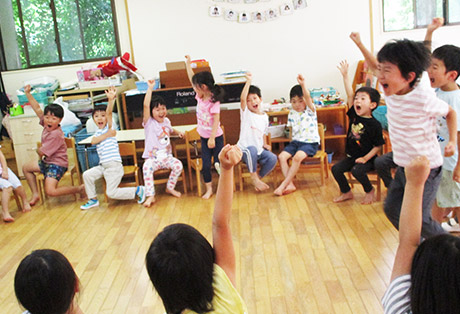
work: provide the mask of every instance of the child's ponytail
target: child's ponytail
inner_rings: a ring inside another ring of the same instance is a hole
[[[192,84],[195,85],[204,85],[208,88],[212,95],[211,101],[214,102],[219,101],[219,102],[223,101],[223,98],[225,93],[222,87],[216,85],[213,76],[211,73],[212,72],[204,71],[203,72],[199,72],[195,74],[192,78]]]

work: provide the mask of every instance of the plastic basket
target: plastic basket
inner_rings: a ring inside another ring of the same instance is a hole
[[[93,135],[92,133],[87,133],[86,127],[75,134],[74,135],[76,146],[77,156],[81,172],[83,172],[99,164],[99,158],[97,153],[96,146],[91,146],[87,147],[84,145],[78,145],[78,141],[79,142]]]
[[[30,85],[34,89],[38,89],[40,93],[41,92],[46,92],[48,97],[49,96],[53,96],[54,92],[58,89],[59,85],[59,81],[54,77],[48,76],[43,76],[45,77],[40,77],[33,79],[24,81],[24,86],[26,85]]]
[[[48,104],[48,96],[46,91],[41,91],[43,92],[39,92],[31,93],[31,94],[37,101],[38,103],[43,104]],[[17,95],[20,106],[21,105],[28,103],[28,100],[26,95],[24,94],[19,94]]]

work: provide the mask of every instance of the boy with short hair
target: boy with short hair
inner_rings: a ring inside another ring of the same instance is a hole
[[[145,200],[144,186],[118,188],[124,174],[122,162],[116,137],[116,130],[112,128],[112,112],[114,103],[116,96],[116,88],[112,86],[105,92],[108,99],[108,105],[95,105],[92,115],[94,120],[98,128],[91,141],[91,145],[97,145],[97,151],[100,161],[99,165],[89,169],[83,173],[83,178],[85,185],[86,192],[88,196],[88,202],[80,207],[83,211],[99,205],[96,192],[95,181],[103,177],[105,178],[107,188],[106,193],[109,198],[122,200],[133,199],[137,196],[139,197],[138,203],[143,203]]]
[[[342,61],[338,67],[342,75],[347,95],[347,100],[349,125],[346,144],[345,148],[346,152],[346,157],[332,167],[332,173],[340,188],[341,195],[333,199],[334,202],[340,202],[354,198],[353,194],[347,180],[345,173],[351,171],[352,175],[361,183],[366,194],[361,204],[372,204],[374,200],[375,191],[367,175],[368,172],[374,169],[374,160],[385,142],[382,133],[382,127],[379,121],[374,118],[372,114],[373,110],[376,109],[380,101],[380,94],[376,89],[369,87],[362,87],[353,94],[352,87],[348,75],[348,62]]]
[[[268,115],[262,111],[261,105],[262,105],[261,91],[258,87],[251,85],[252,77],[251,73],[246,73],[246,83],[243,88],[240,99],[241,103],[240,118],[241,116],[241,126],[239,140],[237,144],[243,152],[242,159],[247,166],[250,173],[253,185],[257,191],[265,191],[270,187],[260,179],[271,172],[276,165],[277,161],[276,155],[271,152],[271,148],[267,141],[267,131],[269,123]],[[261,167],[258,175],[257,171],[257,162]]]
[[[378,78],[384,92],[388,113],[389,132],[392,145],[394,162],[398,165],[394,180],[391,184],[384,207],[385,213],[393,225],[398,228],[405,183],[404,167],[408,166],[413,158],[424,155],[429,157],[431,172],[425,184],[423,199],[423,218],[422,237],[427,238],[445,232],[439,223],[433,220],[431,216],[431,208],[434,201],[441,177],[441,168],[443,161],[436,134],[436,116],[446,116],[449,133],[449,141],[445,149],[445,156],[453,155],[457,141],[457,120],[455,111],[445,102],[439,99],[429,85],[428,76],[424,73],[430,64],[430,52],[423,44],[405,39],[389,42],[378,52],[377,58],[371,54],[363,44],[358,33],[353,33],[349,36],[356,44],[363,54],[370,67],[378,71]]]
[[[288,121],[287,126],[292,126],[292,140],[278,156],[282,172],[285,178],[278,188],[273,192],[279,196],[294,192],[296,188],[292,181],[298,170],[302,161],[308,156],[314,156],[318,148],[320,140],[318,130],[316,110],[311,98],[308,90],[305,85],[305,78],[299,73],[297,80],[299,84],[291,88],[290,95],[290,99],[292,107],[288,115]],[[292,157],[292,164],[289,168],[288,161]]]
[[[460,105],[460,89],[456,82],[460,74],[460,48],[452,45],[444,45],[434,50],[432,54],[432,61],[428,70],[428,74],[431,82],[431,86],[436,89],[436,96],[448,103],[457,113],[457,132],[459,131],[460,123],[459,119]],[[454,211],[454,217],[459,217],[460,211],[460,184],[454,176],[460,174],[459,166],[458,151],[456,149],[454,155],[450,157],[444,157],[440,186],[436,195],[436,203],[433,209],[433,219],[442,220],[445,215],[450,211]],[[438,140],[442,151],[449,141],[449,134],[445,117],[437,117],[438,133]],[[428,26],[425,41],[426,46],[430,44],[433,31],[440,27],[443,23],[443,18],[435,18],[432,23]],[[452,232],[460,232],[460,225],[453,218],[447,223],[442,223],[442,227],[447,231]]]
[[[51,104],[45,107],[43,112],[39,104],[31,94],[31,85],[24,86],[24,91],[31,106],[34,111],[39,118],[43,129],[41,140],[41,147],[36,151],[40,157],[41,161],[31,161],[23,165],[23,171],[32,193],[32,197],[29,203],[32,207],[40,198],[38,191],[35,174],[40,172],[45,176],[44,185],[45,193],[49,196],[59,196],[79,193],[82,198],[86,197],[84,186],[64,186],[58,187],[59,181],[67,170],[68,165],[67,148],[63,131],[59,125],[64,115],[63,108],[59,105],[55,104]]]

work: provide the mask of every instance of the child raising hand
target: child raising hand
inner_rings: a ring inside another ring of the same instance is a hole
[[[190,225],[182,224],[174,224],[166,227],[153,241],[146,256],[146,265],[149,276],[165,307],[167,313],[229,313],[242,314],[247,312],[246,306],[235,288],[235,256],[230,225],[233,191],[233,168],[240,161],[242,154],[241,150],[236,146],[225,145],[219,155],[221,164],[221,173],[217,190],[212,229],[213,239],[213,247],[201,233]]]

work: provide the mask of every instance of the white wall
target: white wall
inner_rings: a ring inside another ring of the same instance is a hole
[[[287,0],[274,0],[252,4],[233,4],[208,0],[195,1],[185,0],[128,0],[128,6],[133,42],[135,62],[141,73],[148,77],[154,77],[160,71],[165,69],[165,62],[184,60],[184,55],[189,54],[194,58],[204,58],[209,61],[216,80],[220,79],[219,74],[231,70],[246,69],[253,73],[254,83],[260,87],[265,101],[271,101],[275,98],[288,97],[289,90],[296,82],[296,75],[303,72],[309,87],[333,86],[343,93],[344,91],[340,75],[335,66],[345,57],[351,65],[350,76],[354,74],[356,64],[362,57],[348,36],[353,31],[359,31],[365,44],[370,48],[370,24],[369,1],[357,0],[308,0],[308,7],[289,16],[282,16],[272,22],[242,24],[226,21],[222,18],[212,18],[207,15],[210,4],[238,10],[242,8],[252,12],[278,6]],[[29,70],[11,71],[2,73],[7,93],[14,94],[22,85],[22,81],[45,75],[55,75],[62,83],[76,78],[76,72],[82,65],[70,65]],[[381,25],[381,0],[372,0],[374,35],[376,52],[389,38],[406,37],[413,39],[423,39],[425,30],[402,32],[383,33]],[[117,14],[122,52],[130,50],[124,0],[116,0]],[[440,28],[434,35],[434,47],[447,43],[452,43],[460,46],[460,37],[452,35],[460,30],[460,26]]]

